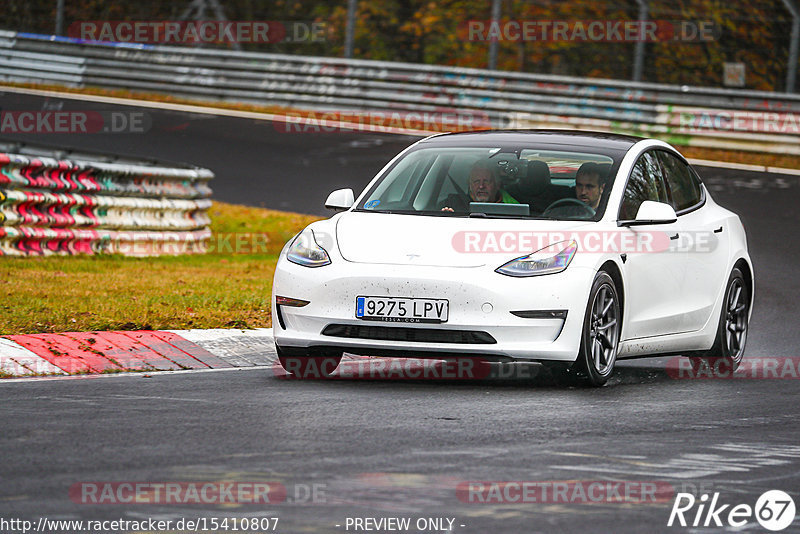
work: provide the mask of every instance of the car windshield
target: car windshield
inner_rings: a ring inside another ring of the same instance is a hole
[[[405,154],[376,182],[355,209],[361,211],[448,216],[458,216],[598,220],[602,215],[613,177],[619,165],[611,156],[586,150],[546,149],[495,146],[491,147],[422,147]]]

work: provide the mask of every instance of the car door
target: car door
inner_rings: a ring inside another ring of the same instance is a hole
[[[662,166],[670,199],[678,217],[679,247],[686,255],[686,276],[681,292],[684,310],[681,329],[685,331],[696,331],[702,328],[710,318],[714,304],[727,279],[727,263],[730,231],[727,227],[725,211],[714,204],[705,202],[705,194],[698,176],[685,161],[670,152],[659,150],[657,154]]]
[[[643,247],[627,251],[623,267],[626,283],[624,320],[622,334],[623,341],[680,332],[683,322],[682,288],[685,276],[685,253],[676,247],[679,231],[677,223],[621,227],[619,231],[633,233],[628,242],[650,242],[656,244],[650,249]],[[641,154],[634,166],[625,188],[619,214],[619,220],[633,220],[642,202],[646,200],[669,203],[660,161],[653,150]]]

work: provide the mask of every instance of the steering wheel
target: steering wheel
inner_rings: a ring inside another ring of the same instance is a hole
[[[575,198],[564,198],[555,201],[548,206],[542,213],[542,215],[546,215],[552,210],[563,205],[574,205],[579,207],[589,215],[589,217],[593,217],[597,213],[594,209],[583,202]]]

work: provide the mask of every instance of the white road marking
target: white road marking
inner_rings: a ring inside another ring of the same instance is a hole
[[[261,366],[235,367],[208,369],[174,370],[156,371],[140,371],[117,373],[113,373],[67,376],[69,375],[13,378],[0,380],[0,386],[12,384],[47,381],[48,380],[85,380],[127,378],[141,379],[147,377],[148,379],[182,374],[195,373],[227,372],[236,371],[266,371],[271,372],[273,368],[272,365],[259,365]]]
[[[236,367],[243,367],[263,365],[270,365],[276,361],[277,356],[271,327],[259,329],[243,330],[221,329],[174,330],[170,331],[214,354]]]
[[[21,376],[35,374],[64,374],[63,370],[57,367],[28,349],[11,340],[4,338],[0,338],[0,371],[17,376]]]
[[[686,479],[694,479],[735,472],[747,472],[766,467],[780,466],[795,463],[800,456],[800,447],[760,444],[747,444],[727,443],[709,446],[712,450],[721,452],[695,453],[682,453],[676,457],[663,460],[653,458],[649,461],[632,461],[622,457],[560,452],[551,452],[556,455],[585,458],[595,460],[599,459],[602,463],[589,463],[581,465],[552,465],[556,469],[575,471],[656,477]]]

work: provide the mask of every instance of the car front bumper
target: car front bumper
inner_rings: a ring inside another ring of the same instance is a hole
[[[288,262],[283,255],[277,266],[273,286],[272,314],[275,343],[287,354],[330,350],[369,355],[390,355],[424,357],[482,356],[491,359],[575,361],[580,345],[580,335],[589,293],[595,272],[587,267],[570,266],[562,273],[521,278],[500,275],[487,267],[445,267],[354,263],[345,261],[317,268],[304,267]],[[355,317],[357,296],[399,297],[445,299],[449,300],[449,316],[447,322],[438,324],[367,321]],[[276,306],[275,295],[309,301],[304,307]],[[464,337],[455,335],[457,331],[487,333],[495,342],[487,342],[483,334],[476,337],[483,342],[463,342]],[[520,317],[510,312],[526,312],[534,317]]]

